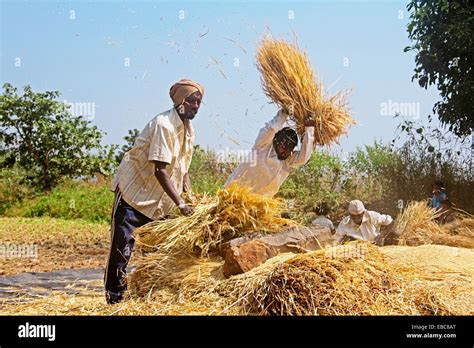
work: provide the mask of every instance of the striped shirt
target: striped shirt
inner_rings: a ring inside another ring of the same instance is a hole
[[[190,121],[183,122],[174,108],[155,116],[146,126],[136,139],[133,148],[125,154],[119,166],[111,185],[111,190],[115,191],[118,186],[124,200],[131,206],[149,218],[156,220],[170,213],[175,204],[165,192],[155,176],[155,160],[168,163],[166,170],[179,195],[183,192],[183,179],[189,168],[192,158],[194,138],[194,130]]]

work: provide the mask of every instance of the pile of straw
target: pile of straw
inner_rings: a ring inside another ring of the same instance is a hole
[[[450,273],[440,275],[441,285],[433,280],[431,271],[421,270],[417,267],[403,263],[403,257],[396,262],[376,247],[370,244],[355,243],[351,245],[356,251],[362,246],[365,250],[362,256],[355,252],[348,256],[338,252],[330,253],[326,250],[297,255],[283,254],[246,273],[220,281],[200,284],[200,289],[208,290],[214,286],[214,291],[231,300],[226,308],[230,309],[238,306],[241,314],[274,315],[447,315],[472,313],[472,275]],[[454,301],[461,297],[463,301]]]
[[[392,314],[396,311],[401,314],[416,314],[417,310],[412,299],[408,299],[404,296],[406,276],[402,277],[393,266],[386,261],[381,253],[372,246],[368,246],[371,250],[365,253],[365,257],[325,257],[325,252],[319,252],[297,256],[288,261],[272,273],[267,279],[264,285],[259,291],[262,295],[259,305],[261,314],[272,315],[371,315],[381,313]]]
[[[204,197],[196,207],[193,216],[181,216],[173,219],[152,222],[136,230],[136,238],[139,244],[149,248],[154,247],[165,253],[171,253],[176,251],[192,253],[198,251],[202,256],[206,256],[222,242],[233,237],[237,237],[250,232],[272,232],[279,231],[284,227],[295,225],[293,221],[281,218],[282,201],[277,199],[252,193],[248,187],[239,186],[235,183],[226,188],[220,190],[215,197]]]
[[[169,289],[178,296],[182,293],[195,288],[199,282],[209,279],[212,273],[215,278],[224,279],[222,270],[223,260],[216,258],[203,258],[181,253],[169,254],[158,252],[151,252],[139,257],[133,261],[136,268],[128,277],[128,282],[130,291],[133,296],[152,299],[158,290],[165,289]]]
[[[413,246],[427,244],[438,244],[459,247],[474,248],[474,219],[468,218],[462,218],[441,226],[436,222],[436,218],[439,217],[439,212],[427,206],[426,202],[410,202],[407,207],[397,218],[395,227],[400,235],[399,242],[402,245],[408,245]]]
[[[209,250],[203,245],[213,245],[222,238],[222,234],[202,233],[198,223],[186,225],[195,231],[175,243],[163,229],[156,235],[154,241],[159,241],[153,252],[144,254],[134,261],[138,268],[128,277],[133,300],[144,297],[146,301],[163,301],[162,293],[170,294],[163,306],[174,309],[178,302],[200,311],[220,315],[234,314],[255,315],[446,315],[473,314],[474,296],[472,262],[474,255],[472,250],[429,245],[414,247],[399,246],[379,248],[369,243],[357,242],[303,254],[286,253],[278,255],[248,272],[225,279],[222,274],[223,260],[208,253],[197,254],[192,252],[192,245]],[[458,220],[454,223],[440,226],[434,220],[438,214],[421,202],[412,202],[398,219],[396,228],[401,232],[401,242],[409,245],[430,244],[441,241],[463,247],[460,237],[472,239],[473,219]],[[228,192],[221,191],[212,211],[212,217],[202,221],[224,221],[235,235],[247,230],[253,230],[260,227],[257,217],[267,207],[269,214],[265,226],[280,220],[274,213],[278,205],[266,205],[261,201],[256,213],[251,213],[253,205],[244,204],[248,215],[240,215],[233,207],[233,203],[240,207],[245,201],[245,189],[233,186]],[[205,230],[213,231],[213,224],[208,224]],[[432,257],[440,258],[438,263],[433,263]],[[190,233],[184,227],[182,233]]]
[[[310,253],[296,255],[291,253],[279,255],[246,273],[224,279],[221,272],[222,261],[210,259],[198,259],[178,270],[175,275],[169,274],[169,287],[154,290],[149,298],[132,296],[115,306],[106,305],[102,291],[86,289],[78,294],[72,295],[53,291],[50,296],[39,298],[0,299],[0,314],[7,315],[218,315],[300,314],[397,315],[403,314],[424,315],[474,315],[474,250],[437,245],[377,247],[358,243]]]
[[[305,129],[304,122],[306,117],[313,118],[316,124],[315,131],[315,140],[317,144],[325,145],[337,140],[343,134],[347,133],[346,126],[354,123],[349,113],[346,101],[347,93],[338,93],[331,97],[325,94],[322,84],[318,82],[305,53],[301,52],[297,44],[291,44],[281,40],[266,38],[260,44],[257,51],[257,67],[261,75],[261,80],[264,92],[270,99],[280,107],[288,111],[290,118],[295,123],[298,134],[303,134]]]
[[[296,225],[293,221],[281,218],[282,201],[280,200],[252,193],[249,188],[240,186],[235,183],[225,189],[221,189],[215,197],[202,197],[200,203],[195,208],[194,214],[190,216],[181,216],[173,219],[152,222],[136,230],[135,235],[141,250],[134,254],[133,263],[136,269],[130,275],[128,281],[132,293],[140,297],[152,297],[153,293],[164,288],[170,288],[176,291],[194,277],[187,278],[187,273],[197,270],[199,279],[219,265],[220,269],[215,272],[222,273],[222,260],[209,259],[220,244],[233,237],[238,237],[247,233],[262,232],[278,232],[284,228]]]

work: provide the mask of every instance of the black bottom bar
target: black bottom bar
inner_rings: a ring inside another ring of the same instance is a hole
[[[67,317],[5,316],[0,318],[0,348],[16,346],[52,346],[75,345],[79,346],[132,344],[133,347],[145,344],[159,345],[163,347],[180,345],[196,347],[200,345],[207,346],[214,345],[227,346],[231,344],[238,346],[277,344],[294,347],[309,343],[308,347],[318,345],[349,345],[353,347],[357,345],[422,345],[426,346],[443,345],[472,347],[473,339],[474,317],[291,317]]]

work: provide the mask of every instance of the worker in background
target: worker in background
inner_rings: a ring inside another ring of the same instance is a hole
[[[433,208],[438,209],[441,201],[443,201],[447,199],[446,190],[444,185],[443,182],[439,181],[435,181],[432,187],[432,198],[431,203]]]
[[[317,214],[316,218],[312,221],[312,225],[324,227],[330,228],[331,232],[332,233],[336,232],[332,221],[328,218],[329,210],[328,206],[325,202],[321,202],[316,205],[315,209],[315,213]]]
[[[394,221],[390,215],[386,215],[373,211],[366,210],[363,203],[359,200],[354,200],[349,203],[348,210],[350,216],[347,216],[339,223],[332,241],[335,243],[339,243],[354,240],[358,240],[374,242],[378,245],[383,245],[385,240],[389,235],[394,234],[392,237],[392,245],[398,239],[396,233],[393,228],[394,224]]]

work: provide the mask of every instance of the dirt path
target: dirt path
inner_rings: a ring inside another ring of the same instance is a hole
[[[47,218],[1,218],[0,220],[0,246],[4,252],[9,251],[7,255],[1,255],[0,270],[0,275],[11,275],[26,272],[47,272],[65,269],[96,269],[105,267],[110,245],[110,236],[108,223],[92,223],[80,220],[66,220]],[[28,247],[35,251],[35,256],[21,257],[15,256],[15,250],[21,250]]]

